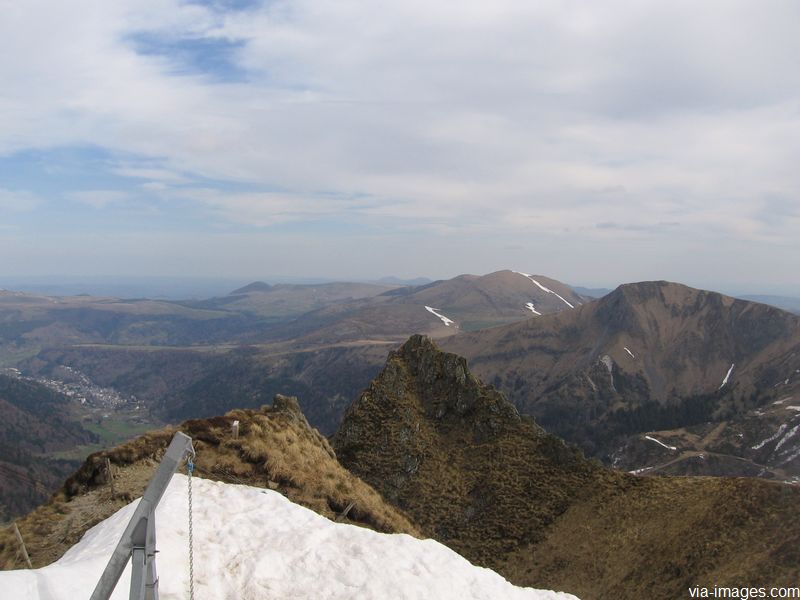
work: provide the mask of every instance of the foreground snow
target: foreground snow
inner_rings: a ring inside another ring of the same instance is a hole
[[[340,599],[567,600],[576,598],[569,594],[515,587],[491,570],[475,567],[455,552],[432,540],[419,540],[406,535],[385,535],[351,525],[334,523],[309,510],[294,504],[274,491],[194,479],[195,582],[196,597],[231,600],[283,598],[325,600]],[[134,509],[136,501],[88,531],[82,540],[55,563],[43,569],[0,572],[0,597],[48,600],[88,598]],[[161,600],[184,599],[188,592],[187,477],[176,474],[157,509],[158,565]],[[111,598],[128,599],[130,564]]]

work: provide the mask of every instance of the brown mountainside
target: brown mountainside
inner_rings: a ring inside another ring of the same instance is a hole
[[[77,465],[74,461],[52,459],[45,456],[50,453],[68,450],[76,446],[97,441],[96,436],[73,421],[72,416],[77,402],[63,394],[51,390],[35,382],[0,374],[0,522],[4,522],[24,512],[46,500],[50,492],[59,486],[64,477],[74,470]]]
[[[478,563],[495,569],[518,584],[565,590],[587,600],[602,598],[684,598],[690,585],[738,585],[743,581],[775,585],[794,585],[800,558],[800,527],[793,516],[800,507],[800,489],[759,480],[706,478],[645,478],[605,470],[519,414],[499,393],[471,375],[463,358],[440,351],[429,339],[415,335],[399,350],[390,354],[386,367],[348,411],[333,444],[341,462],[409,514],[428,533]]]
[[[271,318],[290,318],[337,303],[357,300],[376,296],[396,288],[398,286],[377,284],[345,282],[335,282],[319,284],[276,284],[272,285],[262,282],[254,282],[232,292],[227,297],[213,298],[196,304],[200,306]]]
[[[603,455],[617,436],[736,417],[773,399],[775,385],[800,377],[800,318],[778,309],[668,282],[646,282],[624,285],[602,299],[568,311],[442,341],[445,348],[466,356],[477,373],[503,390],[521,411],[535,416],[546,428],[582,445],[587,451]]]
[[[545,314],[559,312],[579,305],[586,300],[578,295],[568,286],[550,278],[538,275],[528,275],[508,270],[503,270],[482,276],[464,275],[436,284],[432,284],[418,288],[402,298],[403,302],[412,302],[440,308],[453,318],[466,324],[469,330],[481,322],[494,322],[498,323],[523,320],[534,316],[538,313]]]
[[[549,278],[537,275],[529,276],[509,270],[504,270],[482,276],[464,275],[415,287],[401,287],[371,298],[324,308],[302,317],[302,321],[282,328],[294,336],[299,331],[304,332],[298,339],[298,343],[341,342],[345,340],[384,339],[404,340],[413,333],[421,333],[437,338],[509,323],[519,322],[534,316],[567,310],[580,305],[585,299],[574,292],[569,286]]]

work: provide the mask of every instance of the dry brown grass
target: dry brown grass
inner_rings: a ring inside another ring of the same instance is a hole
[[[342,520],[384,532],[401,532],[419,535],[419,531],[402,512],[384,501],[376,491],[341,466],[326,438],[310,426],[292,398],[277,397],[274,405],[255,410],[234,410],[221,417],[187,421],[180,426],[149,433],[115,448],[91,455],[82,466],[47,503],[17,522],[35,567],[43,566],[56,560],[83,535],[85,531],[143,493],[145,487],[176,430],[184,431],[194,439],[196,476],[232,483],[266,487],[279,491],[292,501],[307,507],[330,519]],[[24,568],[12,530],[2,530],[0,534],[0,569]],[[118,496],[112,499],[105,469],[105,457],[112,462]],[[235,419],[240,421],[239,438],[233,438],[230,426]],[[344,520],[339,516],[351,502],[353,506]]]

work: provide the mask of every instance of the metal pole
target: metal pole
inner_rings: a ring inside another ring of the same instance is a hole
[[[157,600],[157,582],[155,566],[155,542],[154,511],[165,491],[175,471],[186,454],[193,453],[191,438],[181,432],[176,432],[168,448],[124,532],[91,596],[91,600],[108,600],[111,595],[129,560],[133,557],[130,600],[144,600],[146,587],[153,591],[152,600]],[[150,581],[148,574],[155,578]]]
[[[23,539],[20,531],[18,527],[16,522],[14,522],[13,527],[16,537],[20,545],[23,556],[27,564],[29,569],[32,569],[33,567],[30,559]]]
[[[110,484],[111,491],[111,495],[112,499],[116,498],[114,477],[109,457],[105,457],[105,464],[108,477]]]

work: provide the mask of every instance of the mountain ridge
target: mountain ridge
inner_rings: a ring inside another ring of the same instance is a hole
[[[416,335],[390,355],[386,366],[348,411],[333,444],[341,462],[416,520],[425,531],[479,564],[491,567],[518,584],[562,589],[583,598],[684,598],[689,585],[738,585],[741,581],[768,582],[772,585],[792,585],[799,559],[800,528],[792,516],[800,506],[800,488],[753,479],[641,477],[608,470],[584,458],[578,450],[541,429],[532,419],[521,416],[497,391],[474,378],[462,357],[441,351],[432,340]]]
[[[594,455],[599,450],[588,444],[588,432],[600,423],[629,418],[627,412],[649,410],[654,421],[647,429],[658,429],[659,410],[666,423],[678,422],[667,417],[669,411],[696,411],[695,422],[738,415],[774,400],[774,385],[787,377],[792,378],[800,365],[800,318],[779,309],[669,282],[643,282],[623,285],[604,298],[558,314],[443,340],[444,347],[467,357],[473,369],[508,394],[521,411],[535,416],[550,430],[580,444]]]

